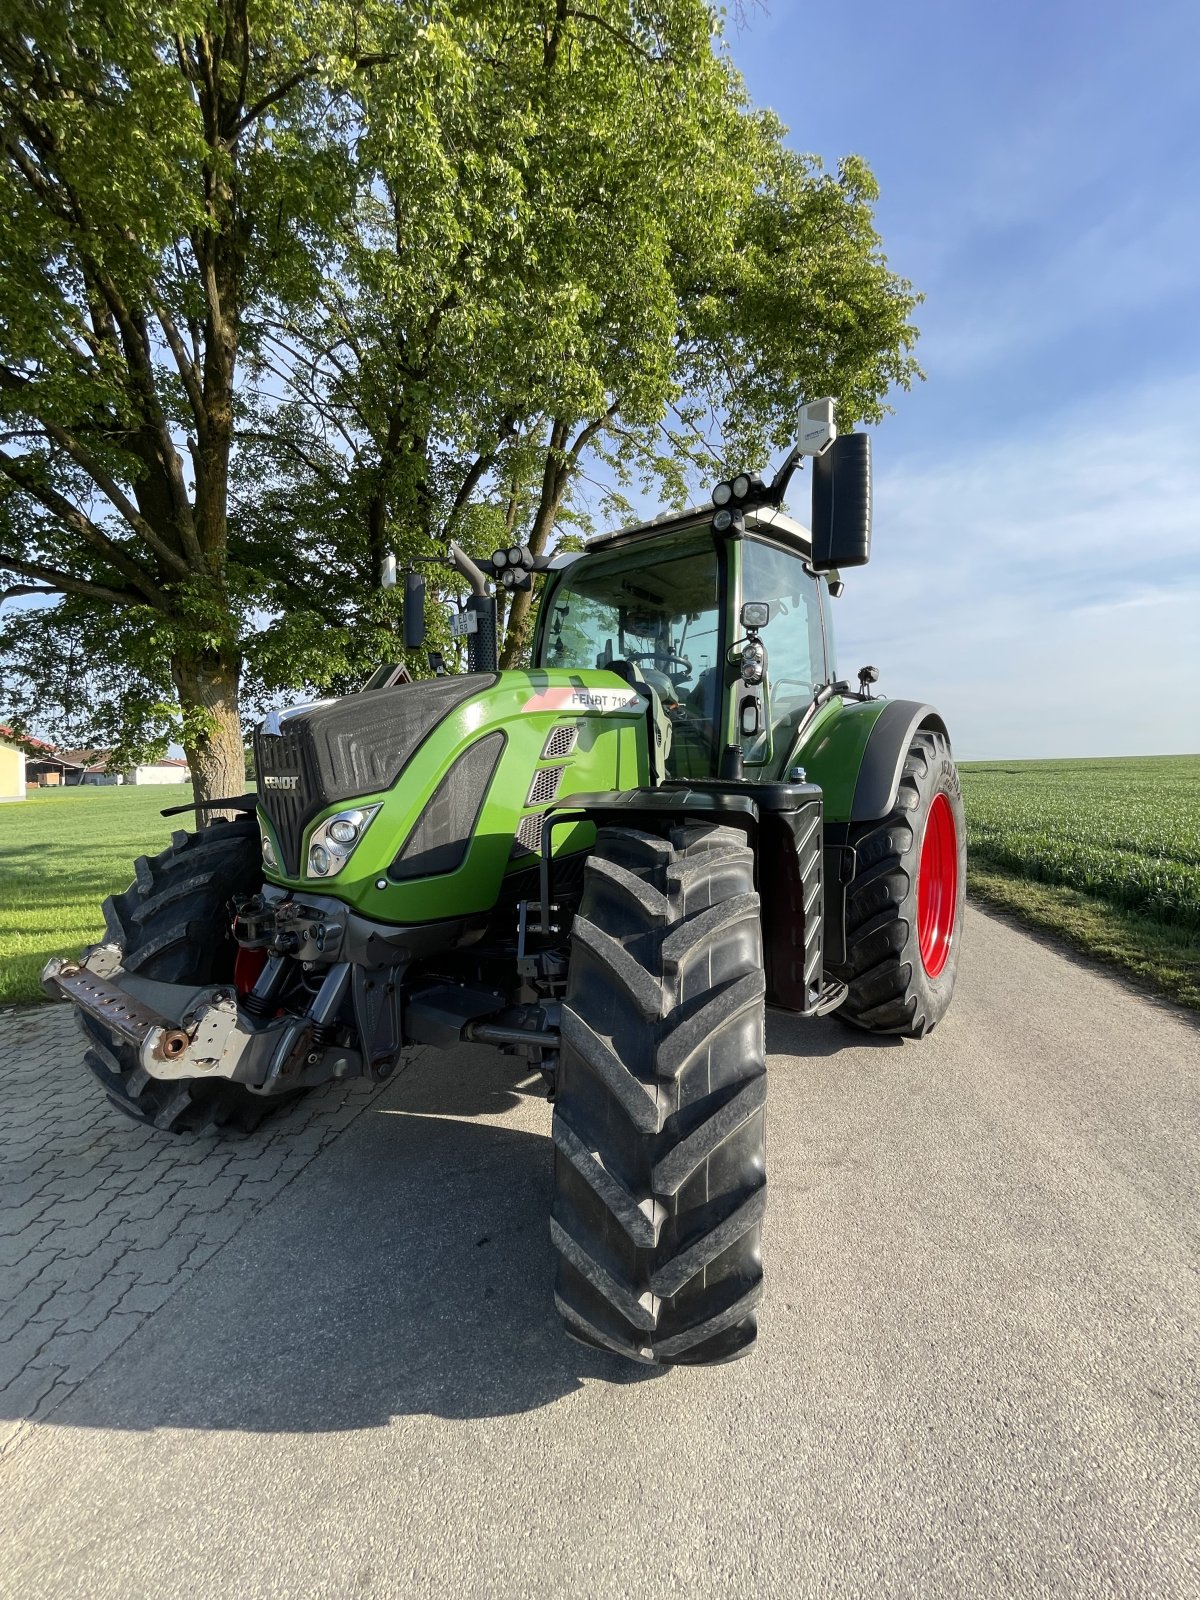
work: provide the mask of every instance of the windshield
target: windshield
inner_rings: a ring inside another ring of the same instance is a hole
[[[720,695],[718,562],[712,541],[706,538],[646,543],[609,555],[588,556],[568,568],[553,593],[544,622],[540,664],[549,668],[609,668],[618,661],[634,665],[657,694],[671,723],[673,738],[666,769],[671,777],[705,776],[715,772]]]

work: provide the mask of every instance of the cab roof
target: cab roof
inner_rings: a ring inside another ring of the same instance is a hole
[[[708,525],[714,513],[714,506],[706,505],[665,513],[649,521],[630,525],[586,540],[587,553],[596,553]],[[767,534],[806,557],[811,553],[811,534],[808,528],[785,512],[767,506],[745,511],[745,528],[747,533]]]

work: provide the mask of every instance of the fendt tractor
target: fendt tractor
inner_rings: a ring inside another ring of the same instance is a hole
[[[254,734],[258,793],[210,803],[227,814],[135,864],[135,882],[105,903],[106,938],[74,962],[50,961],[43,984],[78,1007],[90,1069],[121,1111],[166,1131],[253,1127],[266,1110],[332,1078],[387,1079],[409,1047],[484,1043],[523,1058],[553,1100],[555,1302],[571,1336],[649,1364],[718,1363],[745,1354],[756,1337],[765,1192],[766,1009],[919,1040],[945,1015],[956,976],[965,886],[964,814],[946,726],[931,705],[876,696],[872,666],[852,686],[835,672],[828,602],[870,554],[871,486],[868,436],[836,433],[831,401],[804,408],[800,440],[771,482],[746,472],[716,486],[710,504],[592,539],[585,550],[540,558],[517,546],[475,560],[452,542],[446,559],[470,594],[455,618],[469,670],[450,674],[437,651],[424,681],[386,664],[356,693],[270,714]],[[497,592],[528,587],[544,574],[529,669],[497,671]],[[782,511],[786,483],[806,455],[814,462],[811,530]],[[416,569],[405,575],[405,646],[424,645],[424,579]]]

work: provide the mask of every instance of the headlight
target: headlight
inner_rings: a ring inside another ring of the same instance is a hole
[[[272,842],[266,831],[261,830],[261,853],[264,866],[270,870],[279,871],[279,865]]]
[[[381,807],[377,805],[352,809],[334,814],[314,829],[309,842],[307,865],[307,877],[330,877],[340,872],[360,842],[370,823]]]

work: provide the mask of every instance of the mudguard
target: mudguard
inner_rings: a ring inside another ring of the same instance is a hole
[[[819,784],[825,795],[824,842],[825,916],[824,941],[826,962],[835,967],[845,962],[845,899],[856,868],[852,835],[854,826],[886,817],[896,803],[905,758],[914,734],[921,728],[931,728],[949,737],[942,716],[929,704],[904,700],[870,700],[836,704],[820,717],[792,758],[805,768],[809,779]]]
[[[905,758],[914,734],[921,728],[933,729],[949,738],[948,731],[940,714],[931,705],[904,700],[888,700],[875,722],[866,745],[858,773],[849,820],[853,823],[878,819],[887,815],[896,803]]]
[[[904,760],[911,738],[920,726],[947,733],[941,715],[930,705],[911,701],[882,699],[850,702],[834,701],[818,715],[786,764],[803,767],[809,780],[818,784],[825,795],[825,825],[867,821],[886,815],[895,802]]]

